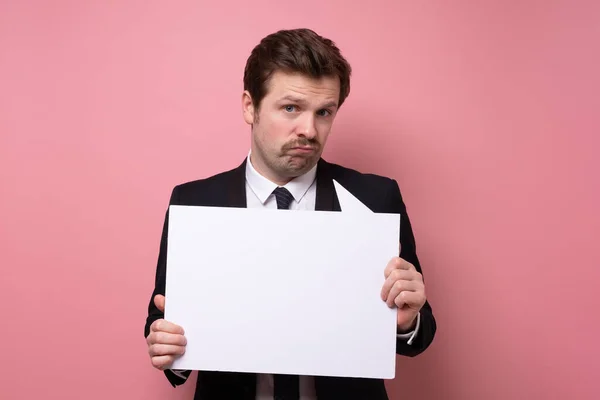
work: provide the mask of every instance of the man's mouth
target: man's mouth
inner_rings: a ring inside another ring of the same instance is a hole
[[[297,147],[293,147],[289,150],[301,153],[310,153],[315,151],[315,148],[310,146],[295,146]]]

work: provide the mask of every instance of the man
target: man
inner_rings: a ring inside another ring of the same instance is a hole
[[[381,298],[388,306],[397,308],[397,355],[415,356],[423,352],[432,342],[437,327],[430,305],[426,299],[424,285],[410,222],[396,181],[381,176],[369,175],[326,162],[321,156],[336,115],[349,93],[351,68],[333,42],[307,29],[278,31],[266,37],[253,49],[245,67],[242,101],[243,118],[251,127],[251,144],[249,156],[235,169],[204,179],[175,186],[169,204],[180,205],[274,208],[300,210],[341,211],[333,184],[334,178],[374,212],[401,214],[400,257],[393,257],[387,265],[382,265],[382,281]],[[290,399],[387,399],[384,381],[377,379],[291,376],[205,371],[199,371],[195,399],[285,400]],[[185,352],[186,340],[183,328],[164,320],[164,301],[168,216],[167,211],[160,248],[154,292],[150,301],[145,329],[149,352],[153,366],[163,371],[173,386],[184,384],[191,371],[170,370],[174,359]],[[302,237],[293,237],[293,241],[301,245]]]

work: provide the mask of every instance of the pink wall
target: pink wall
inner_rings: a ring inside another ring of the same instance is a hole
[[[385,174],[399,180],[413,220],[429,294],[440,327],[434,345],[420,358],[398,360],[398,378],[388,384],[392,399],[591,399],[600,397],[599,294],[600,258],[596,242],[600,233],[599,78],[600,7],[593,1],[472,2],[368,1],[368,7],[343,1],[239,2],[218,7],[195,1],[167,2],[1,1],[0,8],[0,242],[2,253],[0,399],[60,398],[65,399],[190,399],[193,383],[175,391],[150,365],[142,335],[146,306],[152,285],[161,225],[171,186],[238,165],[248,150],[248,134],[240,112],[241,76],[250,48],[263,36],[279,28],[307,26],[336,40],[355,69],[351,96],[341,112],[326,154],[327,159],[366,171]]]

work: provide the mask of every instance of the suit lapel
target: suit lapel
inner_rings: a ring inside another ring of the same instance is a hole
[[[329,164],[322,159],[320,159],[317,166],[317,175],[316,179],[317,183],[315,209],[317,211],[341,211],[341,209],[334,185]]]

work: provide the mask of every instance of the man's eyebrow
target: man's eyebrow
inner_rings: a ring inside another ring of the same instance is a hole
[[[306,104],[306,102],[304,99],[290,95],[287,95],[279,99],[280,102],[287,101],[294,102],[292,103]]]
[[[337,108],[337,102],[333,101],[331,102],[330,102],[324,105],[322,108]]]
[[[308,103],[304,99],[290,95],[287,95],[278,100],[280,101],[278,102],[289,101],[295,103],[306,105]],[[333,101],[328,103],[327,103],[320,108],[328,108],[333,107],[337,108],[337,102]]]

